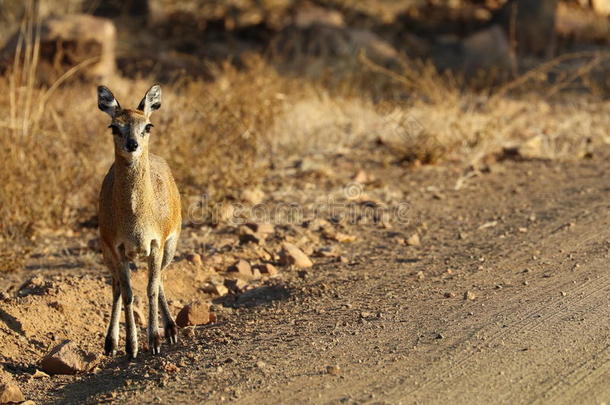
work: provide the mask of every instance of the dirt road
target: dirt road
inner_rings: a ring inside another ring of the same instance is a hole
[[[574,162],[496,162],[462,181],[464,172],[449,166],[430,167],[414,171],[372,165],[366,169],[384,183],[384,189],[399,190],[410,209],[410,222],[389,228],[371,224],[348,228],[358,240],[341,246],[347,263],[328,258],[316,258],[314,267],[306,271],[284,270],[281,278],[271,280],[241,296],[218,299],[219,323],[201,327],[155,359],[146,353],[133,365],[120,358],[105,360],[95,374],[28,381],[23,387],[27,397],[39,403],[174,403],[300,404],[523,403],[600,403],[610,400],[610,277],[608,270],[610,239],[610,148],[605,148],[591,159]],[[416,231],[421,237],[421,246],[407,246],[402,242]],[[16,378],[28,368],[13,366]],[[329,192],[322,187],[308,194]]]

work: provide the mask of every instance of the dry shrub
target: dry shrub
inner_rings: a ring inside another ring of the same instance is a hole
[[[97,195],[103,177],[113,159],[111,135],[106,127],[108,118],[97,109],[95,86],[81,83],[65,86],[48,97],[44,105],[39,105],[48,93],[46,88],[18,86],[12,95],[8,77],[0,78],[0,108],[9,112],[11,100],[24,91],[31,93],[30,111],[41,111],[39,118],[33,121],[34,114],[25,115],[19,108],[15,122],[9,120],[0,123],[0,170],[3,174],[3,185],[0,191],[0,234],[6,239],[31,236],[37,230],[69,224],[95,215]],[[250,60],[243,72],[226,65],[217,69],[215,82],[193,81],[173,86],[164,86],[163,108],[151,118],[156,126],[151,139],[151,151],[167,159],[185,197],[206,194],[213,202],[236,194],[241,187],[261,182],[267,167],[261,158],[266,147],[265,135],[272,122],[278,101],[277,90],[283,81],[257,57]],[[108,83],[123,106],[133,108],[150,85],[151,81],[128,81],[116,79]]]
[[[268,129],[272,124],[280,105],[281,91],[288,84],[257,56],[246,60],[246,69],[238,70],[228,64],[214,70],[215,81],[208,83],[197,81],[189,81],[167,97],[164,106],[168,108],[159,119],[159,134],[162,130],[166,135],[159,135],[157,147],[169,161],[182,188],[183,193],[189,196],[184,203],[189,204],[204,195],[209,202],[217,202],[228,197],[237,197],[240,189],[247,185],[256,185],[263,180],[267,166]]]

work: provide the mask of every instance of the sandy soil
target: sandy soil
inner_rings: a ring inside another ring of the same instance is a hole
[[[95,249],[95,229],[41,236],[24,272],[1,275],[0,352],[4,376],[17,382],[27,398],[40,403],[232,403],[247,404],[333,403],[358,404],[457,403],[598,403],[609,400],[610,277],[607,272],[610,233],[609,192],[610,148],[604,148],[590,159],[570,162],[504,160],[473,171],[450,165],[425,167],[417,170],[342,157],[322,160],[326,170],[301,171],[288,166],[277,169],[267,183],[267,204],[298,203],[300,207],[315,208],[329,199],[356,207],[386,206],[391,214],[383,225],[361,218],[331,221],[333,230],[357,239],[343,244],[306,222],[311,211],[292,223],[280,222],[264,246],[239,245],[236,227],[185,227],[178,257],[165,279],[174,312],[193,299],[211,299],[219,320],[213,324],[182,330],[178,347],[163,346],[161,357],[143,353],[137,361],[129,364],[122,355],[105,359],[90,375],[31,378],[42,355],[66,337],[88,350],[101,353],[110,300],[108,280]],[[282,240],[294,241],[310,253],[326,245],[337,250],[341,258],[312,256],[314,267],[303,271],[279,266],[280,276],[252,281],[246,292],[219,297],[204,292],[210,280],[227,278],[226,268],[239,257],[255,263],[274,259]],[[203,266],[195,266],[183,257],[194,252],[204,255]],[[364,185],[355,185],[350,179],[362,168],[368,174]],[[146,271],[134,272],[141,295]],[[422,245],[410,246],[404,242],[417,232]],[[338,219],[323,211],[324,220]]]

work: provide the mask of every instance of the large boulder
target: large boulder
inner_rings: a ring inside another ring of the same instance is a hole
[[[106,19],[83,14],[71,14],[73,15],[54,16],[46,18],[41,24],[40,37],[40,55],[38,67],[38,79],[45,83],[52,83],[69,70],[78,65],[77,76],[96,81],[105,81],[115,73],[116,67],[115,57],[116,39],[116,29],[112,21]],[[16,51],[21,41],[19,32],[16,32],[0,52],[0,70],[4,70],[11,65],[14,60]]]
[[[361,51],[376,63],[389,67],[400,67],[404,63],[398,51],[389,43],[373,32],[368,30],[347,28],[339,25],[321,24],[316,24],[301,26],[295,24],[287,27],[280,31],[271,42],[270,52],[276,59],[311,71],[313,67],[328,65],[347,64],[354,64]],[[308,63],[304,64],[305,59]]]
[[[495,69],[505,71],[511,71],[515,69],[516,61],[508,40],[503,30],[498,26],[492,26],[492,27],[482,30],[471,35],[462,41],[463,57],[463,69],[468,75],[476,74],[477,71]]]

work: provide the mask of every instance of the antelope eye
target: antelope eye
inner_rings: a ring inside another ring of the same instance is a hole
[[[112,124],[108,127],[112,130],[112,134],[116,136],[120,136],[121,134],[120,130],[119,129],[116,125]]]
[[[145,131],[146,133],[150,133],[150,132],[154,125],[152,124],[147,124],[145,127]]]

